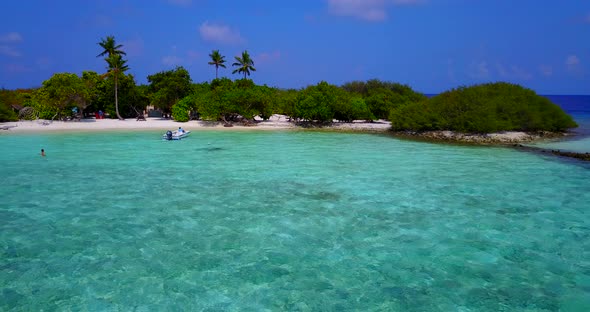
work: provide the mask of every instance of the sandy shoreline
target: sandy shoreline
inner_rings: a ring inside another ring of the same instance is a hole
[[[148,118],[144,121],[138,121],[134,119],[119,120],[115,119],[98,119],[90,118],[79,121],[49,121],[43,120],[8,122],[0,123],[0,135],[15,133],[73,132],[78,131],[115,131],[128,130],[132,131],[149,130],[158,130],[163,132],[180,128],[191,131],[212,130],[218,131],[281,130],[299,130],[308,129],[345,132],[362,132],[383,133],[387,132],[397,137],[433,141],[481,144],[509,144],[531,142],[560,136],[556,134],[545,134],[518,132],[506,132],[486,134],[466,134],[449,131],[409,132],[390,132],[391,126],[388,121],[382,120],[371,122],[357,121],[350,123],[343,123],[335,122],[328,126],[302,126],[290,121],[288,117],[283,115],[274,115],[267,121],[257,120],[254,124],[246,125],[237,122],[231,127],[225,127],[222,122],[216,122],[197,120],[186,122],[177,122],[173,120],[156,117]]]
[[[391,126],[388,121],[381,120],[373,122],[334,123],[328,126],[302,126],[290,121],[285,115],[273,115],[268,121],[260,121],[250,125],[235,124],[231,127],[225,127],[222,122],[213,122],[197,120],[186,122],[177,122],[170,119],[156,118],[148,118],[144,121],[137,121],[133,119],[120,120],[114,119],[105,119],[95,120],[94,118],[84,119],[80,121],[55,121],[51,122],[43,120],[10,122],[0,123],[0,135],[5,135],[29,133],[41,133],[54,132],[58,133],[79,132],[124,131],[157,131],[175,130],[179,127],[191,131],[253,131],[302,130],[309,129],[325,131],[377,133],[386,133],[398,138],[432,142],[486,145],[494,145],[511,146],[515,148],[541,153],[547,153],[557,156],[572,158],[576,158],[583,161],[590,161],[589,153],[572,153],[525,146],[521,144],[544,140],[561,138],[568,134],[550,133],[507,132],[484,134],[467,134],[450,131],[407,132],[390,132]]]
[[[258,121],[251,125],[246,125],[235,124],[231,127],[226,127],[220,122],[213,122],[197,120],[186,122],[177,122],[171,119],[157,118],[148,118],[144,121],[138,121],[134,119],[116,120],[118,119],[101,119],[97,120],[93,118],[84,119],[80,121],[47,121],[43,120],[8,122],[0,123],[0,133],[37,133],[53,131],[63,132],[78,131],[132,130],[174,130],[181,126],[184,130],[194,131],[211,129],[218,130],[269,130],[292,129],[303,129],[303,128],[288,120],[288,117],[280,115],[273,115],[268,121]],[[345,131],[361,131],[384,132],[390,130],[390,122],[382,121],[370,123],[363,122],[345,123],[336,123],[326,128],[331,129]]]

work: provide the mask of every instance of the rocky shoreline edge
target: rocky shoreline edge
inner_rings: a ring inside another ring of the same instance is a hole
[[[511,131],[507,132],[489,133],[480,134],[478,133],[463,133],[452,131],[425,131],[421,132],[409,131],[395,131],[392,133],[396,136],[407,138],[413,138],[431,141],[463,143],[467,143],[481,145],[508,145],[512,144],[536,142],[536,141],[561,138],[572,135],[569,133],[560,133],[543,131],[541,132],[515,132]]]
[[[536,153],[549,154],[557,156],[577,159],[583,161],[590,161],[590,153],[581,153],[542,148],[531,146],[526,146],[522,143],[540,142],[538,141],[560,139],[574,136],[574,133],[564,132],[550,132],[546,131],[538,132],[504,132],[484,134],[462,133],[451,131],[426,131],[422,132],[404,131],[393,131],[393,136],[406,139],[427,141],[432,142],[438,142],[464,144],[483,145],[505,146]]]
[[[515,144],[512,146],[518,149],[537,153],[546,154],[550,154],[556,156],[576,159],[578,160],[590,162],[590,153],[581,153],[564,151],[551,149],[546,149],[528,146],[525,146],[521,144]]]

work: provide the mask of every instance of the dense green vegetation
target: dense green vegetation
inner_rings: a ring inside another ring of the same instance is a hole
[[[148,90],[150,94],[151,105],[161,109],[166,112],[171,111],[172,107],[181,99],[192,93],[192,82],[189,74],[187,70],[181,67],[177,67],[176,69],[157,73],[147,77],[149,84]]]
[[[416,131],[439,130],[451,130],[460,132],[479,133],[485,133],[516,130],[523,131],[537,131],[541,130],[554,131],[563,131],[577,126],[573,119],[558,106],[546,98],[538,95],[533,91],[514,84],[504,83],[490,83],[468,87],[463,87],[445,92],[430,99],[411,103],[392,109],[389,117],[393,130],[409,130]]]
[[[18,91],[12,91],[4,89],[0,89],[0,122],[7,121],[18,121],[18,116],[12,108],[12,105],[18,105],[23,101],[18,97],[20,97]]]
[[[382,119],[388,119],[391,110],[409,103],[414,103],[427,99],[424,95],[416,92],[408,86],[397,83],[385,82],[374,79],[366,82],[358,81],[350,82],[343,85],[342,88],[349,92],[361,95],[369,109],[373,114],[375,118]]]
[[[193,83],[188,71],[182,67],[153,74],[147,77],[148,85],[137,85],[133,76],[125,73],[129,68],[122,45],[118,45],[113,36],[107,36],[98,43],[101,53],[96,57],[105,57],[106,72],[102,74],[90,71],[83,72],[81,76],[71,73],[57,73],[43,83],[41,88],[30,90],[0,90],[0,121],[14,120],[18,117],[14,110],[20,106],[28,107],[28,112],[20,118],[62,119],[102,110],[112,118],[133,118],[144,113],[149,109],[159,110],[165,115],[182,122],[197,118],[214,121],[253,123],[255,116],[266,120],[273,114],[283,114],[298,122],[323,124],[335,121],[344,122],[363,120],[387,119],[391,121],[393,130],[450,130],[482,133],[505,130],[522,130],[526,131],[543,130],[560,131],[576,126],[572,119],[555,104],[525,88],[507,83],[496,83],[455,89],[441,94],[430,99],[406,85],[374,79],[367,81],[354,81],[338,86],[323,82],[298,90],[256,85],[248,76],[255,71],[254,61],[246,50],[235,58],[233,74],[243,75],[241,79],[218,78],[219,68],[225,68],[225,57],[217,50],[211,51],[209,64],[215,67],[215,79],[209,82]]]

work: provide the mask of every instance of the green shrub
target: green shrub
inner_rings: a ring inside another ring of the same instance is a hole
[[[3,102],[0,102],[0,122],[11,121],[18,121],[18,117],[16,113],[13,111],[11,107]]]
[[[293,116],[297,119],[308,121],[321,123],[326,122],[330,122],[333,120],[334,116],[333,108],[337,99],[337,95],[335,91],[336,86],[329,85],[328,83],[323,81],[314,86],[310,86],[300,92],[297,98],[294,109]]]
[[[24,101],[30,97],[31,90],[19,89],[21,90],[8,90],[0,87],[0,122],[7,121],[18,121],[18,113],[13,110],[12,106],[24,106]]]
[[[424,95],[415,91],[407,85],[403,85],[398,83],[381,81],[377,79],[373,79],[366,82],[358,81],[348,82],[341,87],[350,93],[360,95],[364,100],[373,117],[379,119],[387,119],[391,110],[402,106],[408,103],[416,103],[425,99]]]
[[[563,131],[577,126],[573,119],[558,106],[546,98],[538,95],[534,91],[512,84],[499,82],[459,88],[448,91],[419,103],[411,103],[392,109],[389,116],[393,130],[412,130],[416,131],[431,130],[451,130],[460,132],[481,133],[486,133],[502,131]]]
[[[182,122],[188,122],[190,119],[190,114],[191,110],[195,107],[195,101],[194,96],[190,95],[185,97],[172,106],[172,117],[175,121]]]

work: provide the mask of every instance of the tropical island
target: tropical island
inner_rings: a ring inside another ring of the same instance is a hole
[[[193,83],[188,71],[183,66],[147,76],[148,85],[137,85],[133,75],[126,73],[129,69],[122,46],[116,43],[114,36],[108,36],[98,43],[101,49],[97,57],[104,57],[107,72],[84,71],[81,76],[73,73],[57,73],[42,83],[39,89],[0,90],[0,122],[23,120],[78,120],[102,114],[108,118],[123,120],[158,116],[181,122],[196,120],[221,123],[225,128],[236,125],[255,126],[278,115],[298,127],[359,129],[372,129],[376,127],[334,127],[334,125],[352,124],[359,121],[370,124],[378,121],[388,124],[385,128],[395,135],[433,140],[456,141],[482,143],[515,143],[550,136],[558,136],[577,126],[572,117],[548,99],[522,86],[501,82],[456,88],[430,98],[406,85],[378,80],[354,81],[337,86],[324,81],[301,89],[284,89],[255,84],[249,77],[256,69],[247,50],[236,56],[232,73],[240,75],[240,79],[219,78],[219,70],[226,67],[226,60],[219,50],[211,51],[209,64],[215,68],[215,78],[209,82]]]

